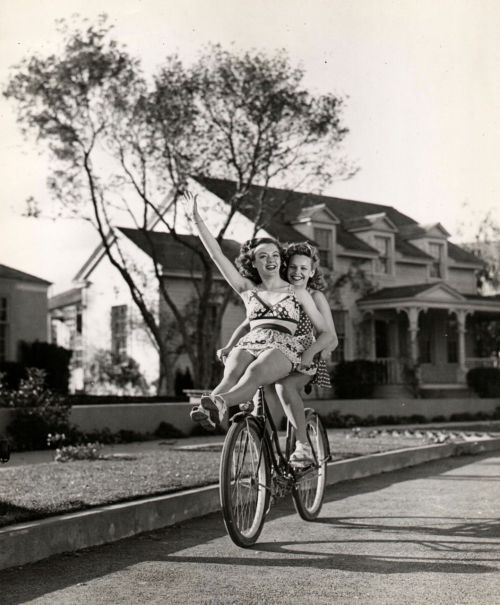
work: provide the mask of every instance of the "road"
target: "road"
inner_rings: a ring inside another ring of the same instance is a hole
[[[237,604],[384,604],[481,605],[500,604],[500,455],[448,459],[413,468],[329,487],[319,522],[307,523],[300,520],[288,498],[274,508],[255,549],[244,550],[234,546],[226,535],[220,514],[190,521],[182,525],[80,552],[56,557],[24,567],[0,572],[0,604],[7,605],[26,603],[40,605],[163,604],[202,605]]]

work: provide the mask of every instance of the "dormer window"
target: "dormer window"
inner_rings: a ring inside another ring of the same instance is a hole
[[[430,278],[443,279],[444,277],[444,243],[429,242],[429,253],[434,259],[430,267]]]
[[[321,267],[332,269],[333,265],[333,238],[331,229],[319,228],[315,227],[313,231],[313,238],[318,247]]]
[[[375,258],[375,267],[374,272],[380,274],[391,274],[391,240],[389,237],[376,235],[374,238],[374,246],[380,254],[376,260]]]

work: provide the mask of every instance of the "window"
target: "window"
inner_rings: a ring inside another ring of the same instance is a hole
[[[419,351],[419,363],[433,363],[432,356],[431,338],[429,334],[424,334],[421,330],[418,337]]]
[[[390,245],[390,238],[383,236],[375,236],[374,241],[374,246],[379,253],[378,257],[375,261],[375,273],[382,274],[387,274],[391,273]]]
[[[439,243],[429,243],[429,253],[433,258],[434,260],[430,268],[430,277],[435,278],[443,278],[443,271],[444,249],[444,245]]]
[[[456,319],[452,318],[448,318],[446,330],[447,348],[447,359],[448,363],[458,363],[458,340],[457,323]]]
[[[375,355],[377,359],[389,357],[389,344],[388,325],[386,322],[377,320],[375,323]]]
[[[331,357],[331,361],[336,363],[345,360],[345,347],[347,312],[342,310],[333,310],[332,314],[338,338],[338,345],[336,349],[332,352]]]
[[[114,354],[119,355],[125,355],[127,352],[127,305],[118,305],[111,308],[111,349]]]
[[[8,303],[6,297],[0,297],[0,362],[7,361],[8,339]]]
[[[333,243],[332,232],[330,229],[314,228],[314,240],[318,246],[320,261],[320,265],[325,268],[333,268]]]

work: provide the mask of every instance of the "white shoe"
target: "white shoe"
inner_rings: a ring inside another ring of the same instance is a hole
[[[311,446],[308,444],[298,441],[297,440],[295,450],[290,457],[290,462],[292,466],[301,468],[310,466],[314,464],[315,462]]]

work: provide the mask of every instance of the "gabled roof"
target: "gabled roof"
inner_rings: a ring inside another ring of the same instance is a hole
[[[178,235],[176,240],[173,235],[164,232],[150,231],[146,233],[140,230],[128,228],[118,228],[123,234],[142,250],[152,258],[156,258],[161,265],[164,273],[180,272],[196,273],[202,271],[202,264],[200,258],[190,247],[200,250],[209,263],[213,263],[199,238],[193,235]],[[233,240],[222,240],[221,249],[230,260],[234,260],[239,253],[240,244]]]
[[[402,237],[406,239],[417,239],[429,236],[431,231],[438,231],[445,237],[449,237],[450,235],[448,231],[439,223],[432,224],[424,225],[419,224],[415,225],[405,225],[400,228],[400,232]]]
[[[295,219],[293,219],[293,222],[304,222],[312,219],[319,214],[323,212],[334,224],[338,224],[340,222],[335,215],[328,209],[324,203],[310,206],[303,207],[298,213]]]
[[[0,263],[0,279],[8,279],[12,280],[28,282],[41,284],[49,286],[52,282],[43,279],[35,276],[4,265]]]
[[[448,242],[448,256],[457,262],[461,263],[462,262],[483,266],[485,264],[484,261],[471,252],[468,251],[456,245],[451,242]]]
[[[396,250],[400,252],[403,256],[428,260],[434,260],[433,257],[410,242],[401,237],[397,232],[395,235],[395,244]]]
[[[350,231],[356,231],[377,228],[376,225],[383,223],[393,232],[397,231],[397,228],[387,216],[386,212],[382,212],[360,217],[354,217],[345,221],[345,227]]]
[[[348,231],[344,226],[349,220],[379,214],[385,214],[398,230],[402,225],[417,225],[416,221],[389,206],[340,198],[281,189],[252,186],[246,195],[239,209],[242,214],[252,221],[256,218],[258,210],[262,201],[263,214],[266,231],[283,241],[302,241],[305,237],[290,225],[307,207],[323,205],[331,211],[341,222],[337,229],[337,242],[345,249],[358,252],[365,252],[375,255],[379,253],[368,244]],[[236,184],[229,180],[204,177],[195,177],[199,183],[223,200],[228,201],[233,197],[236,191]],[[418,252],[413,252],[412,256],[422,257]],[[398,241],[395,248],[398,249]],[[429,257],[423,253],[425,258]]]
[[[67,290],[49,298],[49,310],[51,310],[62,307],[72,304],[80,303],[82,300],[82,287],[78,287]]]
[[[370,302],[409,299],[426,300],[424,299],[435,300],[451,300],[462,301],[466,298],[452,287],[442,281],[437,283],[429,283],[395,287],[384,288],[370,294],[358,301],[358,303],[366,303]]]

